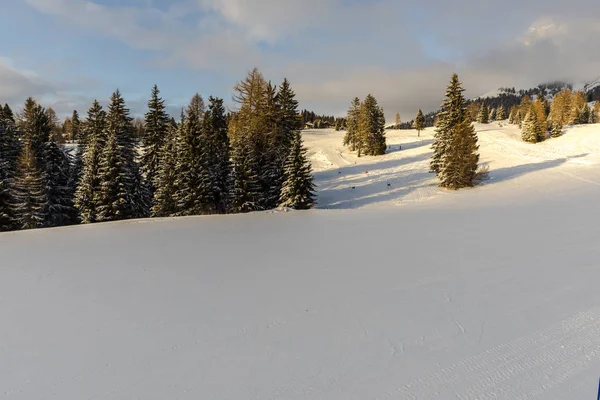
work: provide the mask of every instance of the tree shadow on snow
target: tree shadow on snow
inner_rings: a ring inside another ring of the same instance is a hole
[[[483,184],[502,182],[516,178],[526,174],[557,167],[569,161],[569,159],[580,158],[587,156],[589,154],[580,154],[580,155],[534,163],[524,164],[516,166],[496,169],[490,169],[489,177]]]
[[[416,156],[378,162],[368,165],[353,165],[337,169],[315,173],[315,182],[318,189],[317,208],[332,209],[346,209],[357,208],[370,204],[393,200],[399,200],[414,191],[426,187],[436,188],[437,184],[434,179],[436,175],[428,173],[430,154],[426,153]]]
[[[435,140],[432,139],[423,139],[407,143],[387,145],[389,146],[386,150],[386,154],[396,153],[396,152],[414,149],[419,148],[425,146],[431,146]]]

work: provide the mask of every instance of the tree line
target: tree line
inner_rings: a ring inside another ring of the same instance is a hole
[[[210,96],[207,105],[199,94],[195,94],[177,122],[168,115],[158,87],[154,86],[145,116],[141,138],[123,98],[118,90],[113,93],[106,110],[95,100],[82,121],[75,111],[57,135],[57,125],[52,112],[29,97],[20,113],[15,116],[9,106],[0,107],[0,230],[26,229],[139,218],[235,213],[273,209],[279,206],[301,209],[312,208],[315,203],[315,188],[311,169],[301,137],[302,121],[295,95],[287,79],[277,87],[268,82],[258,70],[254,68],[234,89],[234,99],[239,109],[227,114],[222,99]],[[65,137],[78,142],[74,151],[61,144]]]

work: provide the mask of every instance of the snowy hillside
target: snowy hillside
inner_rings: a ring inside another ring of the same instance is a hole
[[[600,124],[573,128],[560,138],[535,145],[520,143],[516,127],[479,126],[482,161],[491,167],[491,180],[479,188],[456,192],[440,191],[427,170],[432,130],[426,130],[419,139],[414,131],[388,131],[389,152],[385,156],[357,158],[340,146],[342,133],[331,130],[308,131],[303,134],[315,169],[322,210],[134,221],[0,234],[0,394],[7,400],[321,399],[346,400],[385,399],[595,399],[600,361],[600,290],[598,206],[600,195]]]

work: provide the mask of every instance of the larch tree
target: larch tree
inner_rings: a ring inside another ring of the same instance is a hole
[[[401,113],[397,112],[395,118],[395,128],[398,129],[400,128],[401,122],[400,114]]]
[[[425,127],[425,121],[423,113],[421,109],[419,109],[413,123],[413,129],[417,130],[418,134],[418,137],[420,137],[420,133]]]
[[[306,150],[303,145],[300,132],[295,132],[293,137],[289,154],[284,167],[284,182],[281,189],[280,204],[283,207],[288,207],[294,209],[309,209],[315,206],[315,188],[310,163],[306,156]]]

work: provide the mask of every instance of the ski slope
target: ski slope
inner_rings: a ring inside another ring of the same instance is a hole
[[[347,400],[390,399],[595,399],[600,368],[600,258],[598,145],[600,125],[572,128],[564,137],[533,146],[518,141],[518,130],[492,124],[479,127],[482,161],[489,164],[492,178],[479,188],[455,192],[439,190],[426,168],[431,130],[417,138],[415,131],[389,131],[389,155],[358,158],[340,147],[340,132],[314,131],[304,133],[320,191],[320,210],[134,221],[0,234],[0,400],[73,400],[322,399]]]

